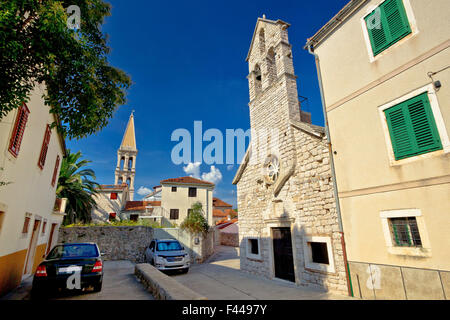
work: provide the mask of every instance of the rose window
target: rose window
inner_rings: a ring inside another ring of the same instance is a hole
[[[279,161],[277,157],[273,155],[271,155],[266,159],[265,166],[265,174],[266,182],[270,184],[271,184],[275,183],[279,175],[280,170],[280,166]]]

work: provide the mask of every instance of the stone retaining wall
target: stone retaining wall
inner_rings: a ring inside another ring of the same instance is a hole
[[[150,243],[153,238],[153,228],[141,226],[103,226],[99,227],[79,227],[61,228],[59,234],[58,243],[63,243],[70,242],[74,243],[79,242],[96,242],[101,252],[105,253],[104,260],[129,260],[136,263],[144,262],[144,253],[145,249]]]
[[[156,299],[161,300],[206,300],[206,298],[186,287],[172,278],[161,272],[149,264],[145,263],[135,265],[135,274],[149,292],[151,292]]]
[[[221,245],[228,246],[239,247],[239,234],[237,233],[229,233],[221,232],[220,235],[220,243]]]
[[[203,263],[214,251],[214,236],[213,231],[209,232],[204,238],[201,234],[196,236],[177,228],[155,228],[140,226],[99,226],[95,227],[80,227],[60,228],[58,243],[95,242],[99,247],[101,252],[105,253],[104,260],[129,260],[136,263],[140,263],[145,262],[144,253],[153,238],[166,239],[170,238],[176,239],[185,247],[191,258],[191,263]],[[195,239],[198,238],[198,243]]]

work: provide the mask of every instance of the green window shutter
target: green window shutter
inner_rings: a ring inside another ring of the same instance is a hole
[[[391,44],[396,42],[408,34],[412,32],[409,24],[404,6],[402,0],[388,0],[383,3],[384,16],[388,25],[389,33]]]
[[[407,116],[405,112],[404,104],[402,103],[398,105],[385,110],[385,113],[394,153],[396,160],[402,159],[407,157],[415,152],[415,147],[413,144],[412,133],[412,129],[409,124],[407,120]]]
[[[397,160],[437,150],[442,149],[442,146],[429,102],[427,91],[426,92],[385,110],[386,119],[390,135],[395,158]]]
[[[394,238],[397,246],[398,244],[398,246],[401,245],[401,241],[400,243],[399,239],[396,225],[394,224],[392,224],[393,231],[394,233]]]
[[[437,128],[434,119],[429,101],[427,92],[426,92],[418,96],[407,101],[406,105],[413,130],[417,154],[421,154],[436,150],[442,149],[442,146]]]
[[[380,16],[381,20],[380,23],[380,28],[371,28],[367,27],[370,26],[376,18],[377,10],[374,11],[365,18],[367,28],[372,48],[374,56],[384,50],[389,44],[389,35],[387,32],[386,22],[383,18],[383,11],[380,6]]]
[[[402,0],[387,0],[379,6],[380,22],[382,28],[369,28],[368,26],[372,25],[371,21],[373,22],[377,13],[376,9],[365,18],[367,28],[374,56],[386,49],[407,35],[411,33],[411,29],[409,24],[404,6]]]

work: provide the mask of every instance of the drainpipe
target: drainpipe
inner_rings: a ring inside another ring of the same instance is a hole
[[[325,129],[327,138],[330,157],[330,163],[331,171],[333,182],[333,190],[336,203],[336,208],[338,220],[339,227],[339,231],[341,235],[341,242],[343,251],[343,255],[344,263],[346,267],[346,273],[348,288],[348,292],[350,296],[354,296],[353,293],[349,267],[346,253],[346,249],[344,237],[343,227],[341,214],[340,205],[338,194],[338,190],[335,171],[334,161],[330,135],[329,131],[329,127],[324,94],[323,89],[323,85],[321,73],[319,56],[313,51],[312,44],[308,44],[307,48],[309,53],[315,57],[316,66],[321,98],[323,112],[325,123]]]

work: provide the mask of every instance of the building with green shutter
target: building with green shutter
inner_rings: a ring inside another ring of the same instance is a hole
[[[341,219],[343,227],[349,274],[353,295],[366,299],[449,299],[450,293],[450,88],[450,0],[353,0],[306,42],[305,47],[315,58],[331,149]]]

